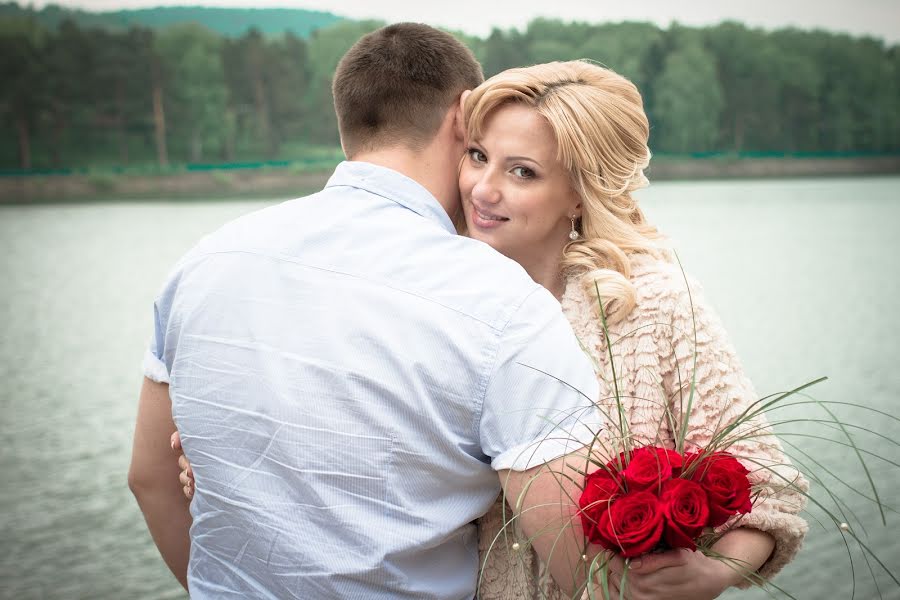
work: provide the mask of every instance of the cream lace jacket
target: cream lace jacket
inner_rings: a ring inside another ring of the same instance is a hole
[[[705,447],[715,432],[739,415],[757,397],[718,318],[704,300],[699,285],[690,281],[690,294],[679,266],[645,256],[633,256],[631,280],[636,290],[636,306],[623,321],[610,326],[609,334],[621,401],[634,443],[664,444],[672,448],[688,397],[696,349],[696,385],[686,438],[686,446]],[[748,527],[768,532],[776,539],[775,551],[758,573],[769,579],[796,556],[808,527],[798,514],[805,505],[806,480],[787,463],[780,445],[762,419],[763,434],[734,444],[729,449],[751,472],[751,481],[762,488],[751,513],[724,525]],[[516,551],[511,546],[518,537],[512,529],[504,530],[502,498],[478,523],[479,549],[482,567],[479,591],[480,600],[554,599],[563,597],[523,539]],[[599,405],[617,432],[618,415],[611,378],[610,362],[596,300],[586,293],[576,278],[569,279],[560,304],[577,335],[598,366],[601,394]]]

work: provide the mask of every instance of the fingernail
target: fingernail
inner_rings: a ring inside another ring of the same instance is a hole
[[[642,563],[642,559],[638,558],[636,559],[631,561],[631,567],[634,568],[640,568],[640,567]]]

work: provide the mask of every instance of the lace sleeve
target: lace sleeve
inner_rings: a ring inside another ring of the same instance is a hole
[[[512,510],[508,506],[504,512],[504,502],[502,494],[489,511],[477,521],[479,557],[480,562],[478,600],[563,600],[565,597],[550,576],[537,555],[528,545],[523,535],[514,524],[504,527],[505,522],[504,515],[508,520],[512,515]],[[513,544],[518,541],[520,545],[514,549]]]
[[[689,410],[685,440],[686,448],[707,446],[716,434],[735,422],[758,398],[717,315],[706,303],[699,286],[691,281],[689,296],[686,283],[675,284],[672,276],[672,293],[662,302],[661,314],[671,316],[668,326],[659,327],[661,351],[669,359],[663,363],[663,383],[676,424],[683,423],[683,414]],[[744,424],[727,437],[731,442],[727,450],[737,457],[751,472],[750,478],[757,496],[751,513],[731,519],[723,528],[748,527],[768,532],[776,541],[774,552],[758,572],[762,577],[771,578],[793,559],[800,547],[808,528],[806,521],[797,515],[805,506],[808,481],[790,464],[764,416],[760,415]],[[749,581],[740,587],[750,587]]]

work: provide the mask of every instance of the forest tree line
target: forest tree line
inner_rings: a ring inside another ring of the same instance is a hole
[[[125,32],[83,28],[69,20],[50,30],[33,19],[3,18],[0,27],[0,170],[97,166],[157,165],[299,159],[338,147],[338,138],[330,91],[331,76],[341,55],[362,35],[382,25],[373,21],[342,21],[301,38],[291,33],[268,37],[253,29],[238,37],[225,37],[196,24],[175,25],[159,30],[133,27]],[[506,68],[554,60],[590,58],[630,78],[641,90],[652,126],[650,147],[658,154],[695,155],[708,153],[769,154],[879,154],[900,152],[900,50],[881,41],[825,32],[787,29],[768,32],[729,22],[699,29],[674,25],[666,29],[643,23],[593,24],[536,19],[524,30],[495,30],[485,38],[456,34],[473,49],[488,77]]]

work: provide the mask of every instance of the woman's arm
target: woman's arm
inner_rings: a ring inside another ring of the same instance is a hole
[[[712,549],[723,557],[729,557],[724,560],[712,559],[722,567],[723,579],[727,587],[741,586],[758,580],[757,572],[769,559],[775,548],[775,538],[768,533],[759,530],[741,527],[731,530],[724,534],[720,540],[713,545]]]
[[[683,427],[683,415],[688,414],[685,436],[686,449],[706,448],[717,433],[740,417],[758,398],[717,315],[706,302],[698,286],[692,283],[689,297],[683,278],[678,285],[673,277],[672,281],[671,327],[660,328],[660,351],[669,355],[662,379],[675,422]],[[757,494],[751,513],[734,518],[721,529],[735,528],[735,534],[724,537],[719,542],[727,555],[744,551],[740,546],[741,541],[766,539],[774,543],[758,566],[760,576],[770,579],[795,556],[807,531],[806,521],[797,515],[805,506],[808,483],[790,463],[764,415],[759,415],[739,428],[739,432],[732,435],[727,446],[720,448],[733,454],[751,471],[750,479]],[[749,580],[743,578],[732,585],[743,588],[752,585]]]

